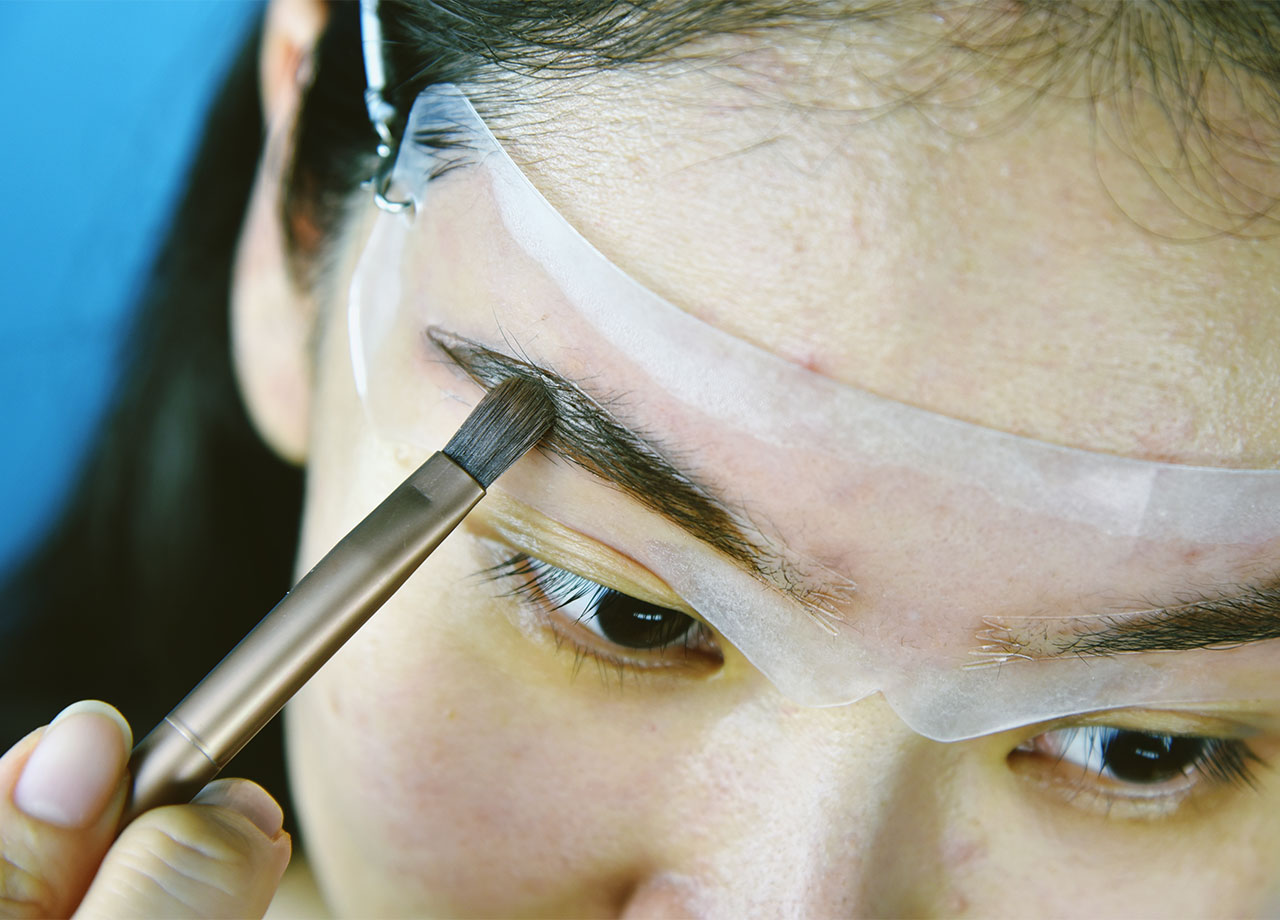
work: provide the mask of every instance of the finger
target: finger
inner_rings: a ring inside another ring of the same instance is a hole
[[[127,795],[126,764],[132,741],[128,724],[114,708],[97,701],[82,701],[63,710],[48,727],[29,734],[0,759],[0,917],[69,917],[111,843]]]
[[[132,821],[109,851],[74,917],[79,920],[128,916],[195,917],[260,917],[265,913],[289,861],[292,840],[282,829],[282,810],[260,785],[240,779],[213,782],[189,805],[157,808]]]

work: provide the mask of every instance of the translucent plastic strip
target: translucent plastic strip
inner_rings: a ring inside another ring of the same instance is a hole
[[[379,215],[353,280],[350,328],[357,385],[376,429],[388,439],[430,448],[467,407],[439,394],[478,397],[443,356],[432,334],[454,336],[523,358],[573,381],[627,426],[646,435],[720,498],[744,537],[772,554],[754,569],[699,540],[610,485],[563,464],[525,463],[499,484],[517,499],[648,566],[789,697],[808,705],[837,705],[880,692],[914,729],[932,737],[952,740],[1077,712],[1124,706],[1280,698],[1278,642],[1121,654],[1071,652],[1071,637],[1111,630],[1194,596],[1267,585],[1280,561],[1280,472],[1167,465],[1065,448],[984,428],[887,400],[808,371],[694,318],[637,283],[599,253],[547,203],[500,147],[458,90],[444,85],[427,90],[415,104],[393,176],[395,195],[413,200],[413,213]],[[442,150],[412,140],[450,138]]]

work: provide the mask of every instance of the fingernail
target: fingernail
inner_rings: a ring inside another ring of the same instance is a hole
[[[262,787],[251,781],[240,779],[215,780],[209,784],[192,800],[194,804],[213,805],[228,808],[246,817],[268,837],[274,839],[283,828],[283,812],[279,805]]]
[[[81,827],[89,825],[99,817],[123,778],[132,740],[128,724],[113,707],[97,701],[82,701],[63,710],[46,729],[34,752],[30,755],[13,793],[14,805],[32,818],[62,827]]]

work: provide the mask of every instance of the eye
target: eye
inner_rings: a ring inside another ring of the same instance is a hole
[[[615,663],[644,667],[676,660],[721,665],[722,657],[710,631],[702,622],[684,612],[636,598],[525,554],[519,554],[491,571],[497,577],[510,577],[516,580],[514,593],[532,602],[561,625],[553,625],[559,635],[572,640],[580,652],[607,658]]]
[[[1078,726],[1046,732],[1021,745],[1011,756],[1031,761],[1037,768],[1056,770],[1058,782],[1065,781],[1080,790],[1092,786],[1105,795],[1148,797],[1188,792],[1199,780],[1221,785],[1252,785],[1251,765],[1258,760],[1242,740],[1169,733],[1150,732],[1109,726]]]
[[[603,638],[618,645],[633,649],[661,649],[679,642],[692,630],[700,625],[696,620],[681,612],[636,599],[612,589],[591,583],[596,590],[566,603],[560,608],[565,614]]]
[[[1062,761],[1078,764],[1088,772],[1115,779],[1121,782],[1144,785],[1164,782],[1187,774],[1215,751],[1215,740],[1202,737],[1152,733],[1103,727],[1090,728],[1063,731],[1061,754]]]

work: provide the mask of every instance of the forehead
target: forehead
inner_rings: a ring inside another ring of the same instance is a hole
[[[828,38],[772,48],[737,39],[695,66],[655,71],[612,71],[572,81],[520,113],[494,119],[506,146],[540,190],[606,255],[680,308],[805,367],[894,399],[987,426],[1052,442],[1150,459],[1232,466],[1271,467],[1280,453],[1280,413],[1275,412],[1272,382],[1280,368],[1280,327],[1272,303],[1280,276],[1280,248],[1269,238],[1170,239],[1181,224],[1197,230],[1126,149],[1098,140],[1098,106],[1068,91],[1011,116],[1006,99],[964,109],[893,104],[865,75],[896,66],[894,48],[843,45]]]

